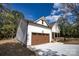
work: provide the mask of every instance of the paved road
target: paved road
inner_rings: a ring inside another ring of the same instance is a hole
[[[34,51],[42,50],[41,51],[47,52],[47,55],[49,53],[49,55],[52,55],[51,53],[56,53],[57,55],[66,55],[66,56],[79,56],[79,45],[73,45],[73,44],[62,44],[62,43],[47,43],[47,44],[36,45],[31,47],[32,47]],[[41,52],[40,54],[42,54]],[[50,52],[50,53],[49,52]],[[39,54],[39,53],[38,53]]]

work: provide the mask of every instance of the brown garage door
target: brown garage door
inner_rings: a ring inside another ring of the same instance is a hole
[[[41,44],[49,42],[49,34],[37,33],[32,33],[32,45],[33,45]]]

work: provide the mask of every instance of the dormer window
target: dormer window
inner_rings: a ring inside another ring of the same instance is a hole
[[[42,25],[44,22],[44,20],[42,20]]]
[[[45,26],[49,26],[48,25],[46,21],[46,18],[44,16],[40,18],[35,22],[37,23]]]

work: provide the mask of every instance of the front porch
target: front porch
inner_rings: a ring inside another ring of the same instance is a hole
[[[60,33],[52,33],[52,42],[64,41],[64,37],[60,37]]]

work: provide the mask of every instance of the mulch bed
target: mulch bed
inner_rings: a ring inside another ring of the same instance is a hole
[[[6,43],[0,44],[0,56],[35,56],[35,53],[27,48],[25,47],[24,47],[18,43],[14,42],[10,42]]]

